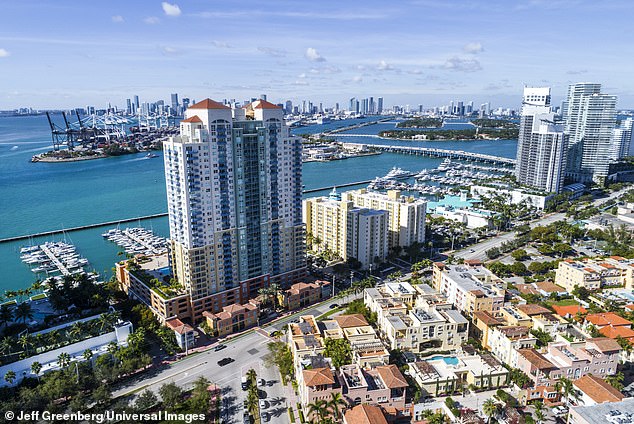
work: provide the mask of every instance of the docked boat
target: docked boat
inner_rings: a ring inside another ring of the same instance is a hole
[[[159,156],[153,153],[149,153],[144,157],[149,158],[155,158]]]
[[[405,179],[410,177],[414,174],[413,173],[402,169],[400,168],[394,167],[385,175],[384,179]]]
[[[437,169],[442,172],[448,170],[450,165],[451,165],[451,160],[448,158],[446,158],[438,167]]]

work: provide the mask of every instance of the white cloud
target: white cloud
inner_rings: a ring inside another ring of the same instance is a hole
[[[120,15],[115,15],[111,17],[112,21],[112,22],[116,23],[120,23],[124,22],[124,17]]]
[[[10,56],[10,54],[6,49],[2,48],[0,48],[0,58],[2,57],[6,57]]]
[[[159,17],[151,16],[150,17],[146,17],[143,21],[147,24],[153,25],[154,24],[158,24],[160,21]]]
[[[315,48],[310,47],[306,49],[305,56],[308,60],[309,60],[313,62],[324,62],[327,60],[322,56],[321,56]]]
[[[232,48],[233,46],[225,42],[216,40],[214,40],[210,43],[214,46],[218,48]]]
[[[342,70],[335,66],[322,66],[324,67],[312,68],[310,69],[310,73],[317,74],[331,74],[340,73],[341,71]]]
[[[310,84],[305,80],[296,80],[293,84],[293,85],[300,86],[306,86]]]
[[[422,71],[418,69],[414,69],[412,70],[408,70],[407,73],[415,75],[419,75],[422,74]]]
[[[169,46],[165,46],[161,48],[163,54],[167,56],[172,56],[180,54],[181,52],[175,48]]]
[[[359,83],[363,81],[363,78],[362,77],[357,75],[352,78],[352,81],[356,83]]]
[[[463,51],[467,53],[474,54],[480,53],[484,50],[481,43],[477,42],[470,42],[463,46]]]
[[[302,73],[298,75],[298,78],[302,79],[306,78],[306,74],[304,73]]]
[[[256,48],[258,49],[258,51],[262,52],[268,55],[275,57],[285,57],[286,55],[286,51],[284,50],[264,46],[260,46]]]
[[[479,61],[475,59],[467,59],[454,56],[446,61],[443,66],[446,70],[447,69],[460,72],[474,72],[483,69]]]
[[[181,11],[180,7],[176,4],[171,4],[167,2],[162,2],[162,7],[165,14],[165,15],[175,17],[180,16],[182,12]]]
[[[377,66],[377,69],[380,70],[393,70],[394,68],[388,63],[384,60],[381,60]]]
[[[571,75],[578,75],[588,73],[588,70],[586,69],[573,69],[575,70],[570,70],[566,72],[566,74]]]

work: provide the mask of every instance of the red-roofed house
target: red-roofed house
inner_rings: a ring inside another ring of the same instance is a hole
[[[619,402],[625,397],[621,392],[612,386],[603,379],[592,375],[586,375],[573,382],[574,387],[581,393],[578,403],[585,406],[590,406],[602,403]]]
[[[222,337],[230,334],[239,332],[245,329],[257,325],[259,311],[258,307],[250,303],[242,304],[233,304],[223,307],[222,311],[215,314],[205,311],[203,314],[209,327],[214,331],[215,335]]]
[[[332,283],[327,281],[317,281],[312,283],[307,283],[301,282],[293,284],[288,290],[283,291],[278,294],[278,300],[281,306],[288,310],[292,310],[304,307],[318,302],[329,297],[332,291]]]
[[[573,318],[579,313],[584,316],[587,312],[587,311],[584,307],[579,304],[575,305],[570,305],[564,306],[556,305],[552,305],[553,310],[560,316],[567,319]]]
[[[182,322],[179,318],[173,318],[166,321],[165,323],[167,327],[174,331],[176,337],[177,343],[181,349],[186,350],[195,346],[195,334],[194,328],[187,324]]]
[[[632,324],[630,321],[612,312],[608,312],[602,313],[589,314],[585,317],[586,323],[590,323],[599,328],[600,329],[607,326],[616,327],[624,326],[625,327],[630,328]]]

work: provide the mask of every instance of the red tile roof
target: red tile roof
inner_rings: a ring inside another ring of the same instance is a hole
[[[599,332],[603,335],[607,337],[612,339],[616,339],[617,337],[621,337],[626,339],[632,344],[634,344],[634,331],[630,328],[624,326],[620,326],[616,327],[607,326],[600,329]]]
[[[196,115],[192,116],[192,117],[182,120],[181,123],[202,123],[203,121]]]
[[[347,424],[389,424],[379,407],[366,404],[362,404],[356,406],[349,410],[344,415],[344,422]]]
[[[505,323],[506,322],[493,316],[490,312],[484,311],[478,311],[473,313],[473,316],[488,326],[495,325],[504,325]]]
[[[536,368],[541,370],[544,369],[553,369],[558,368],[549,361],[542,355],[533,348],[528,349],[519,349],[518,353],[522,356]]]
[[[625,396],[619,391],[604,380],[598,377],[590,375],[586,375],[572,382],[575,386],[597,403],[620,402]]]
[[[553,310],[559,315],[563,317],[570,316],[575,316],[578,312],[582,314],[586,314],[587,310],[583,307],[578,304],[576,305],[568,305],[564,306],[558,305],[552,305]]]
[[[551,312],[550,310],[540,305],[536,304],[526,304],[524,305],[519,305],[518,304],[517,309],[523,312],[527,315],[529,316],[538,315]]]
[[[407,381],[403,376],[396,365],[393,364],[385,366],[377,366],[376,369],[387,388],[402,388],[410,386]]]
[[[253,103],[253,108],[256,109],[281,109],[283,108],[279,106],[269,102],[265,100],[259,100]]]
[[[631,327],[632,323],[626,319],[621,317],[613,312],[604,313],[588,314],[585,320],[599,327],[608,326],[624,326]]]
[[[617,341],[606,337],[600,338],[591,338],[586,340],[587,342],[595,344],[599,350],[603,353],[607,353],[620,351],[621,348]]]
[[[538,282],[534,284],[541,290],[550,293],[554,292],[561,293],[565,293],[566,291],[567,290],[549,281],[545,281],[541,282]]]
[[[223,104],[208,98],[204,100],[189,106],[188,105],[188,109],[230,109],[229,107]]]
[[[338,324],[341,328],[360,327],[369,325],[364,316],[360,314],[352,314],[350,315],[341,315],[334,317]]]
[[[193,327],[187,324],[183,323],[180,319],[176,318],[175,318],[168,320],[165,324],[171,329],[179,334],[185,334],[194,331]]]
[[[315,368],[317,369],[303,370],[303,378],[306,386],[312,387],[325,385],[334,384],[335,382],[333,375],[330,368]]]

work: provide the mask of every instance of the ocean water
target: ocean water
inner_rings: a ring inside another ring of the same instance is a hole
[[[50,150],[52,143],[46,116],[0,117],[0,238],[31,234],[44,231],[59,230],[84,225],[162,213],[166,211],[166,198],[162,157],[147,159],[141,154],[70,163],[30,163],[32,154]],[[3,276],[0,286],[0,293],[29,286],[37,277],[19,260],[19,250],[22,246],[49,240],[66,240],[76,245],[78,252],[89,260],[92,268],[108,277],[110,270],[118,259],[119,248],[100,236],[109,226],[72,232],[37,239],[0,243],[0,270]],[[441,159],[382,153],[382,155],[327,162],[314,162],[303,164],[303,179],[306,189],[325,187],[365,180],[384,175],[394,166],[413,171],[437,166]],[[516,140],[487,141],[403,142],[407,145],[421,145],[478,152],[510,157],[515,157]],[[168,236],[167,217],[124,224],[120,227],[142,225],[162,236]],[[295,134],[321,132],[363,121],[350,120],[297,128],[293,130]],[[383,128],[394,128],[394,122],[363,127],[351,132],[374,135]],[[343,140],[368,143],[400,144],[395,140],[385,140],[369,137],[339,138]],[[309,194],[313,196],[324,195],[327,191]]]

